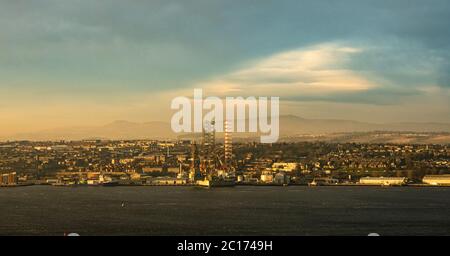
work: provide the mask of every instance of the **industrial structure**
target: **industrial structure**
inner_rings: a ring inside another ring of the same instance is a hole
[[[189,179],[191,183],[193,183],[198,179],[199,179],[201,175],[200,172],[200,162],[199,157],[198,148],[195,142],[193,142],[191,146],[191,160],[189,172]]]
[[[235,170],[232,163],[232,145],[231,134],[232,128],[230,127],[228,122],[225,122],[225,135],[223,152],[216,147],[215,126],[215,122],[214,120],[209,123],[204,123],[201,154],[199,158],[200,160],[200,171],[202,178],[196,181],[196,184],[200,186],[212,187],[219,186],[235,186]]]

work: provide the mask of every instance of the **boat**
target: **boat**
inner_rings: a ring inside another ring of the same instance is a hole
[[[314,180],[313,181],[308,183],[309,186],[320,186],[337,185],[339,182],[339,180],[331,178],[314,178]]]
[[[105,186],[109,186],[107,187],[112,186],[118,186],[119,184],[119,182],[117,181],[106,181],[108,182],[104,182],[99,185]]]
[[[74,182],[56,182],[58,183],[54,183],[50,184],[53,186],[62,187],[73,187],[79,185]]]
[[[196,185],[203,187],[231,187],[235,186],[236,183],[234,178],[227,178],[214,176],[206,179],[197,181]]]

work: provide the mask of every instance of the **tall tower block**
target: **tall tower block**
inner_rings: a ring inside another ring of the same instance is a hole
[[[225,120],[224,129],[225,132],[224,137],[224,162],[226,170],[231,168],[232,148],[232,131],[233,127],[232,127],[230,122],[226,121]]]
[[[205,174],[209,174],[214,171],[216,166],[215,163],[215,122],[214,120],[209,123],[205,122],[203,127],[202,146],[201,152],[202,172]]]

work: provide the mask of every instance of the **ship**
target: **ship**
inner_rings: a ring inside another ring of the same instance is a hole
[[[114,186],[118,186],[120,185],[118,181],[107,181],[100,184],[100,185],[109,187]]]
[[[212,177],[203,179],[204,180],[198,180],[196,184],[197,185],[203,187],[232,187],[236,185],[235,179],[233,178],[229,178],[213,176]]]
[[[313,181],[308,183],[309,186],[321,186],[336,185],[340,182],[339,181],[338,179],[328,178],[315,178]]]
[[[119,181],[116,179],[108,175],[101,174],[99,177],[99,185],[104,186],[109,186],[107,187],[113,186],[117,186],[119,185]]]

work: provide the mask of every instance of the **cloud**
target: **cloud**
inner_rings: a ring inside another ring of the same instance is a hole
[[[403,51],[412,42],[420,46],[417,51],[434,50],[433,56],[442,56],[445,62],[440,71],[442,84],[450,81],[448,59],[450,35],[445,31],[449,24],[450,4],[445,0],[434,0],[429,4],[419,0],[375,1],[346,0],[340,1],[300,1],[296,0],[278,1],[259,1],[257,5],[252,1],[206,1],[202,0],[180,1],[134,1],[130,3],[121,0],[101,1],[82,0],[66,3],[56,0],[42,0],[38,2],[18,1],[4,1],[0,10],[0,37],[5,39],[0,42],[0,79],[7,81],[21,79],[21,73],[26,73],[30,81],[56,81],[60,87],[68,88],[76,84],[94,84],[102,82],[113,84],[122,84],[131,89],[164,90],[184,87],[194,82],[235,70],[240,63],[290,49],[340,40],[355,41],[362,39],[373,45],[378,45],[388,38],[401,43],[392,56],[411,53]],[[287,75],[277,81],[290,81]]]
[[[255,94],[262,96],[301,97],[323,98],[327,96],[348,93],[363,92],[377,88],[380,86],[357,73],[344,67],[347,62],[351,60],[352,56],[364,51],[364,49],[348,46],[344,46],[337,44],[329,43],[293,50],[287,51],[275,54],[266,58],[255,61],[240,69],[230,73],[197,85],[212,94],[229,96],[238,95],[242,96]]]
[[[439,87],[444,88],[449,85],[442,81],[446,62],[443,57],[431,50],[425,50],[418,45],[404,42],[394,42],[387,39],[383,42],[379,43],[363,41],[348,42],[344,41],[324,43],[280,52],[273,55],[243,64],[240,68],[234,71],[195,85],[202,88],[211,95],[228,96],[279,96],[286,101],[307,101],[340,102],[385,105],[401,104],[416,96],[429,94],[429,87]]]

